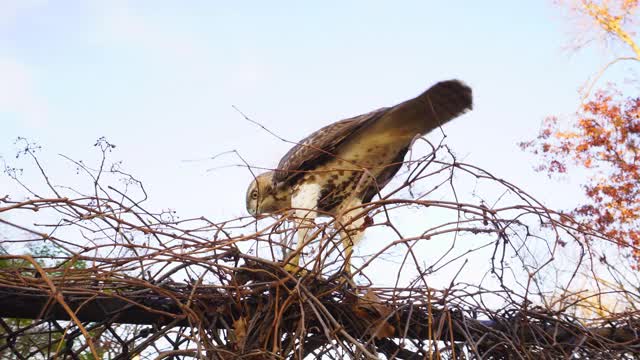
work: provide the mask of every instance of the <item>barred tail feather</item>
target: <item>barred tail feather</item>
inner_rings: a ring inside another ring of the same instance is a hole
[[[409,100],[397,105],[391,109],[389,114],[396,121],[401,121],[404,126],[410,125],[418,133],[425,134],[434,129],[472,109],[473,105],[471,88],[459,80],[448,80],[437,83],[415,98]]]

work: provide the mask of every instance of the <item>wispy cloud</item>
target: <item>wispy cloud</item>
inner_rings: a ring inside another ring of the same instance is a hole
[[[10,25],[16,21],[20,16],[34,8],[41,6],[47,3],[47,0],[0,0],[0,27]]]
[[[194,81],[201,84],[216,84],[220,86],[224,81],[230,90],[254,90],[260,83],[268,80],[272,68],[257,54],[231,46],[228,40],[219,38],[226,36],[219,33],[203,32],[189,27],[188,18],[178,16],[171,18],[151,14],[143,9],[136,8],[134,4],[123,1],[115,3],[109,2],[109,6],[95,5],[96,27],[97,27],[96,40],[117,48],[123,48],[130,52],[139,52],[149,59],[150,65],[173,73],[166,75]]]
[[[193,34],[178,32],[175,26],[169,26],[160,19],[155,19],[147,14],[143,16],[133,7],[124,2],[120,2],[95,9],[98,41],[102,41],[110,44],[124,46],[133,46],[151,57],[156,54],[162,57],[157,60],[183,62],[187,60],[192,63],[204,58],[203,46],[194,38]]]
[[[3,84],[0,87],[0,112],[11,113],[15,114],[21,120],[30,126],[38,126],[42,125],[46,122],[48,117],[45,102],[37,93],[34,79],[30,70],[26,65],[12,58],[0,57],[0,78]]]

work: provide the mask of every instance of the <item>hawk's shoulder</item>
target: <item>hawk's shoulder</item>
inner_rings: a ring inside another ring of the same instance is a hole
[[[276,183],[293,181],[306,171],[312,170],[317,166],[333,156],[335,151],[338,146],[348,140],[350,136],[358,132],[359,130],[378,119],[386,113],[389,108],[382,108],[372,112],[354,117],[338,121],[324,127],[316,131],[298,143],[286,153],[280,161],[274,175],[273,181]]]

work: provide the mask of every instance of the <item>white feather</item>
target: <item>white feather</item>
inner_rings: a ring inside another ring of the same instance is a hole
[[[296,209],[296,215],[301,218],[315,218],[316,212],[311,210],[316,210],[320,196],[321,190],[320,184],[310,183],[299,185],[299,187],[294,192],[292,196],[291,203],[292,207]]]
[[[321,191],[321,186],[317,184],[308,183],[300,185],[293,193],[291,200],[291,206],[296,209],[295,212],[296,221],[298,225],[298,239],[295,253],[290,263],[296,266],[298,266],[302,250],[306,242],[310,240],[307,237],[310,231],[315,225],[314,221],[317,215],[316,211]]]

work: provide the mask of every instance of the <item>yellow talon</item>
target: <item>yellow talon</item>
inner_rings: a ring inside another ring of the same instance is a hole
[[[289,273],[295,276],[305,277],[309,272],[305,269],[293,264],[289,263],[284,266],[285,270]]]
[[[299,256],[294,256],[288,263],[284,265],[284,269],[288,272],[295,276],[304,276],[309,273],[308,272],[307,270],[299,266]]]

